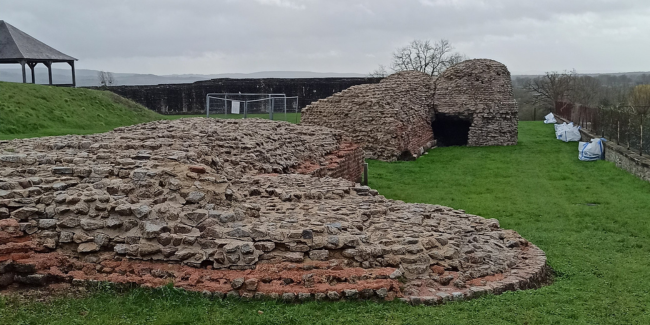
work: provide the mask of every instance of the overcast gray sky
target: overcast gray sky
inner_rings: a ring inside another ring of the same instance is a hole
[[[537,73],[549,70],[575,69],[579,72],[650,71],[650,0],[261,0],[0,0],[0,18],[65,53],[79,58],[78,67],[108,71],[162,74],[202,74],[288,70],[368,73],[381,64],[389,64],[392,51],[414,39],[449,39],[457,50],[472,58],[491,58],[505,63],[513,73]]]

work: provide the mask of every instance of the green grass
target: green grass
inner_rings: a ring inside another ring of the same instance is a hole
[[[133,102],[107,91],[101,91],[77,88],[67,88],[38,85],[0,82],[0,139],[7,139],[54,135],[77,134],[85,134],[109,131],[116,127],[129,125],[161,119],[161,115]]]
[[[540,289],[515,292],[436,307],[412,307],[401,303],[349,302],[290,305],[269,301],[208,300],[197,294],[166,288],[153,290],[137,289],[122,293],[107,289],[99,290],[84,299],[57,299],[50,303],[23,303],[9,299],[0,300],[0,323],[7,324],[373,324],[650,324],[650,290],[650,185],[604,161],[590,163],[578,161],[577,143],[564,143],[554,139],[553,127],[539,122],[521,122],[518,146],[474,148],[457,147],[435,149],[416,161],[392,163],[370,161],[370,185],[387,197],[406,201],[447,205],[489,218],[499,218],[502,227],[516,230],[547,253],[549,263],[556,272],[554,284]]]
[[[79,88],[68,88],[28,84],[0,82],[0,140],[35,137],[74,134],[89,134],[109,131],[117,127],[164,119],[170,120],[188,117],[204,117],[204,115],[164,115],[158,114],[134,102],[108,91],[102,91]],[[299,113],[287,113],[286,120],[293,123],[299,122],[300,118]],[[247,117],[268,119],[268,114],[251,114]],[[274,114],[274,120],[285,120],[285,114]],[[231,115],[226,116],[230,119],[243,118],[243,115]],[[224,115],[215,115],[216,118],[224,118]]]

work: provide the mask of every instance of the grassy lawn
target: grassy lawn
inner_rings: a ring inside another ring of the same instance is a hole
[[[270,301],[209,300],[197,294],[166,288],[152,290],[138,289],[124,292],[102,289],[83,299],[58,299],[48,304],[19,302],[12,299],[0,299],[0,323],[7,324],[374,324],[650,324],[650,185],[604,161],[589,163],[578,161],[577,143],[564,143],[554,139],[553,127],[539,122],[520,122],[519,145],[510,147],[465,148],[461,147],[435,149],[416,161],[393,163],[370,161],[370,185],[386,197],[412,202],[442,204],[486,217],[499,219],[502,227],[514,229],[544,250],[556,274],[554,284],[541,289],[509,293],[435,307],[412,307],[398,302],[386,303],[367,302],[311,303],[291,305]]]
[[[74,134],[88,134],[106,132],[118,127],[165,119],[177,119],[187,117],[203,117],[206,115],[160,115],[132,101],[126,99],[108,91],[102,91],[79,88],[69,88],[17,83],[0,82],[0,140],[35,137]],[[298,123],[300,119],[300,113],[274,114],[274,120],[286,120],[293,123]],[[251,114],[247,117],[269,119],[268,114]],[[231,115],[226,116],[230,119],[243,118],[243,115]],[[215,115],[214,118],[224,118],[224,115]]]
[[[78,88],[68,88],[27,84],[0,82],[0,139],[7,139],[68,134],[88,134],[109,131],[116,127],[135,124],[160,119],[160,115],[140,105],[107,91],[101,91]]]

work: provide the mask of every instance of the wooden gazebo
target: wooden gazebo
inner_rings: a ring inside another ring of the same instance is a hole
[[[67,63],[71,66],[72,72],[72,84],[60,84],[56,86],[69,86],[76,87],[75,62],[77,59],[62,53],[27,34],[2,20],[0,20],[0,64],[20,64],[22,68],[23,83],[27,83],[26,64],[31,70],[31,82],[35,84],[35,74],[34,69],[37,64],[42,63],[48,68],[49,84],[52,85],[52,63]]]

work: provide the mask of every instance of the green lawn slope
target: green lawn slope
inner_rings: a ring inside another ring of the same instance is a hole
[[[0,82],[0,139],[7,139],[42,136],[73,134],[85,134],[109,131],[116,127],[146,122],[163,118],[164,117],[142,106],[108,91],[101,91],[78,88],[69,88],[40,85]]]
[[[162,115],[154,112],[141,105],[108,91],[102,91],[79,88],[69,88],[40,85],[0,82],[0,140],[34,137],[74,134],[86,134],[106,132],[118,127],[132,125],[162,119],[171,120],[189,117],[202,117],[206,115]],[[286,121],[293,123],[300,123],[300,113],[276,113],[273,120]],[[215,118],[241,119],[244,115],[226,115],[220,114],[209,116]],[[269,114],[249,114],[249,118],[269,119]]]

